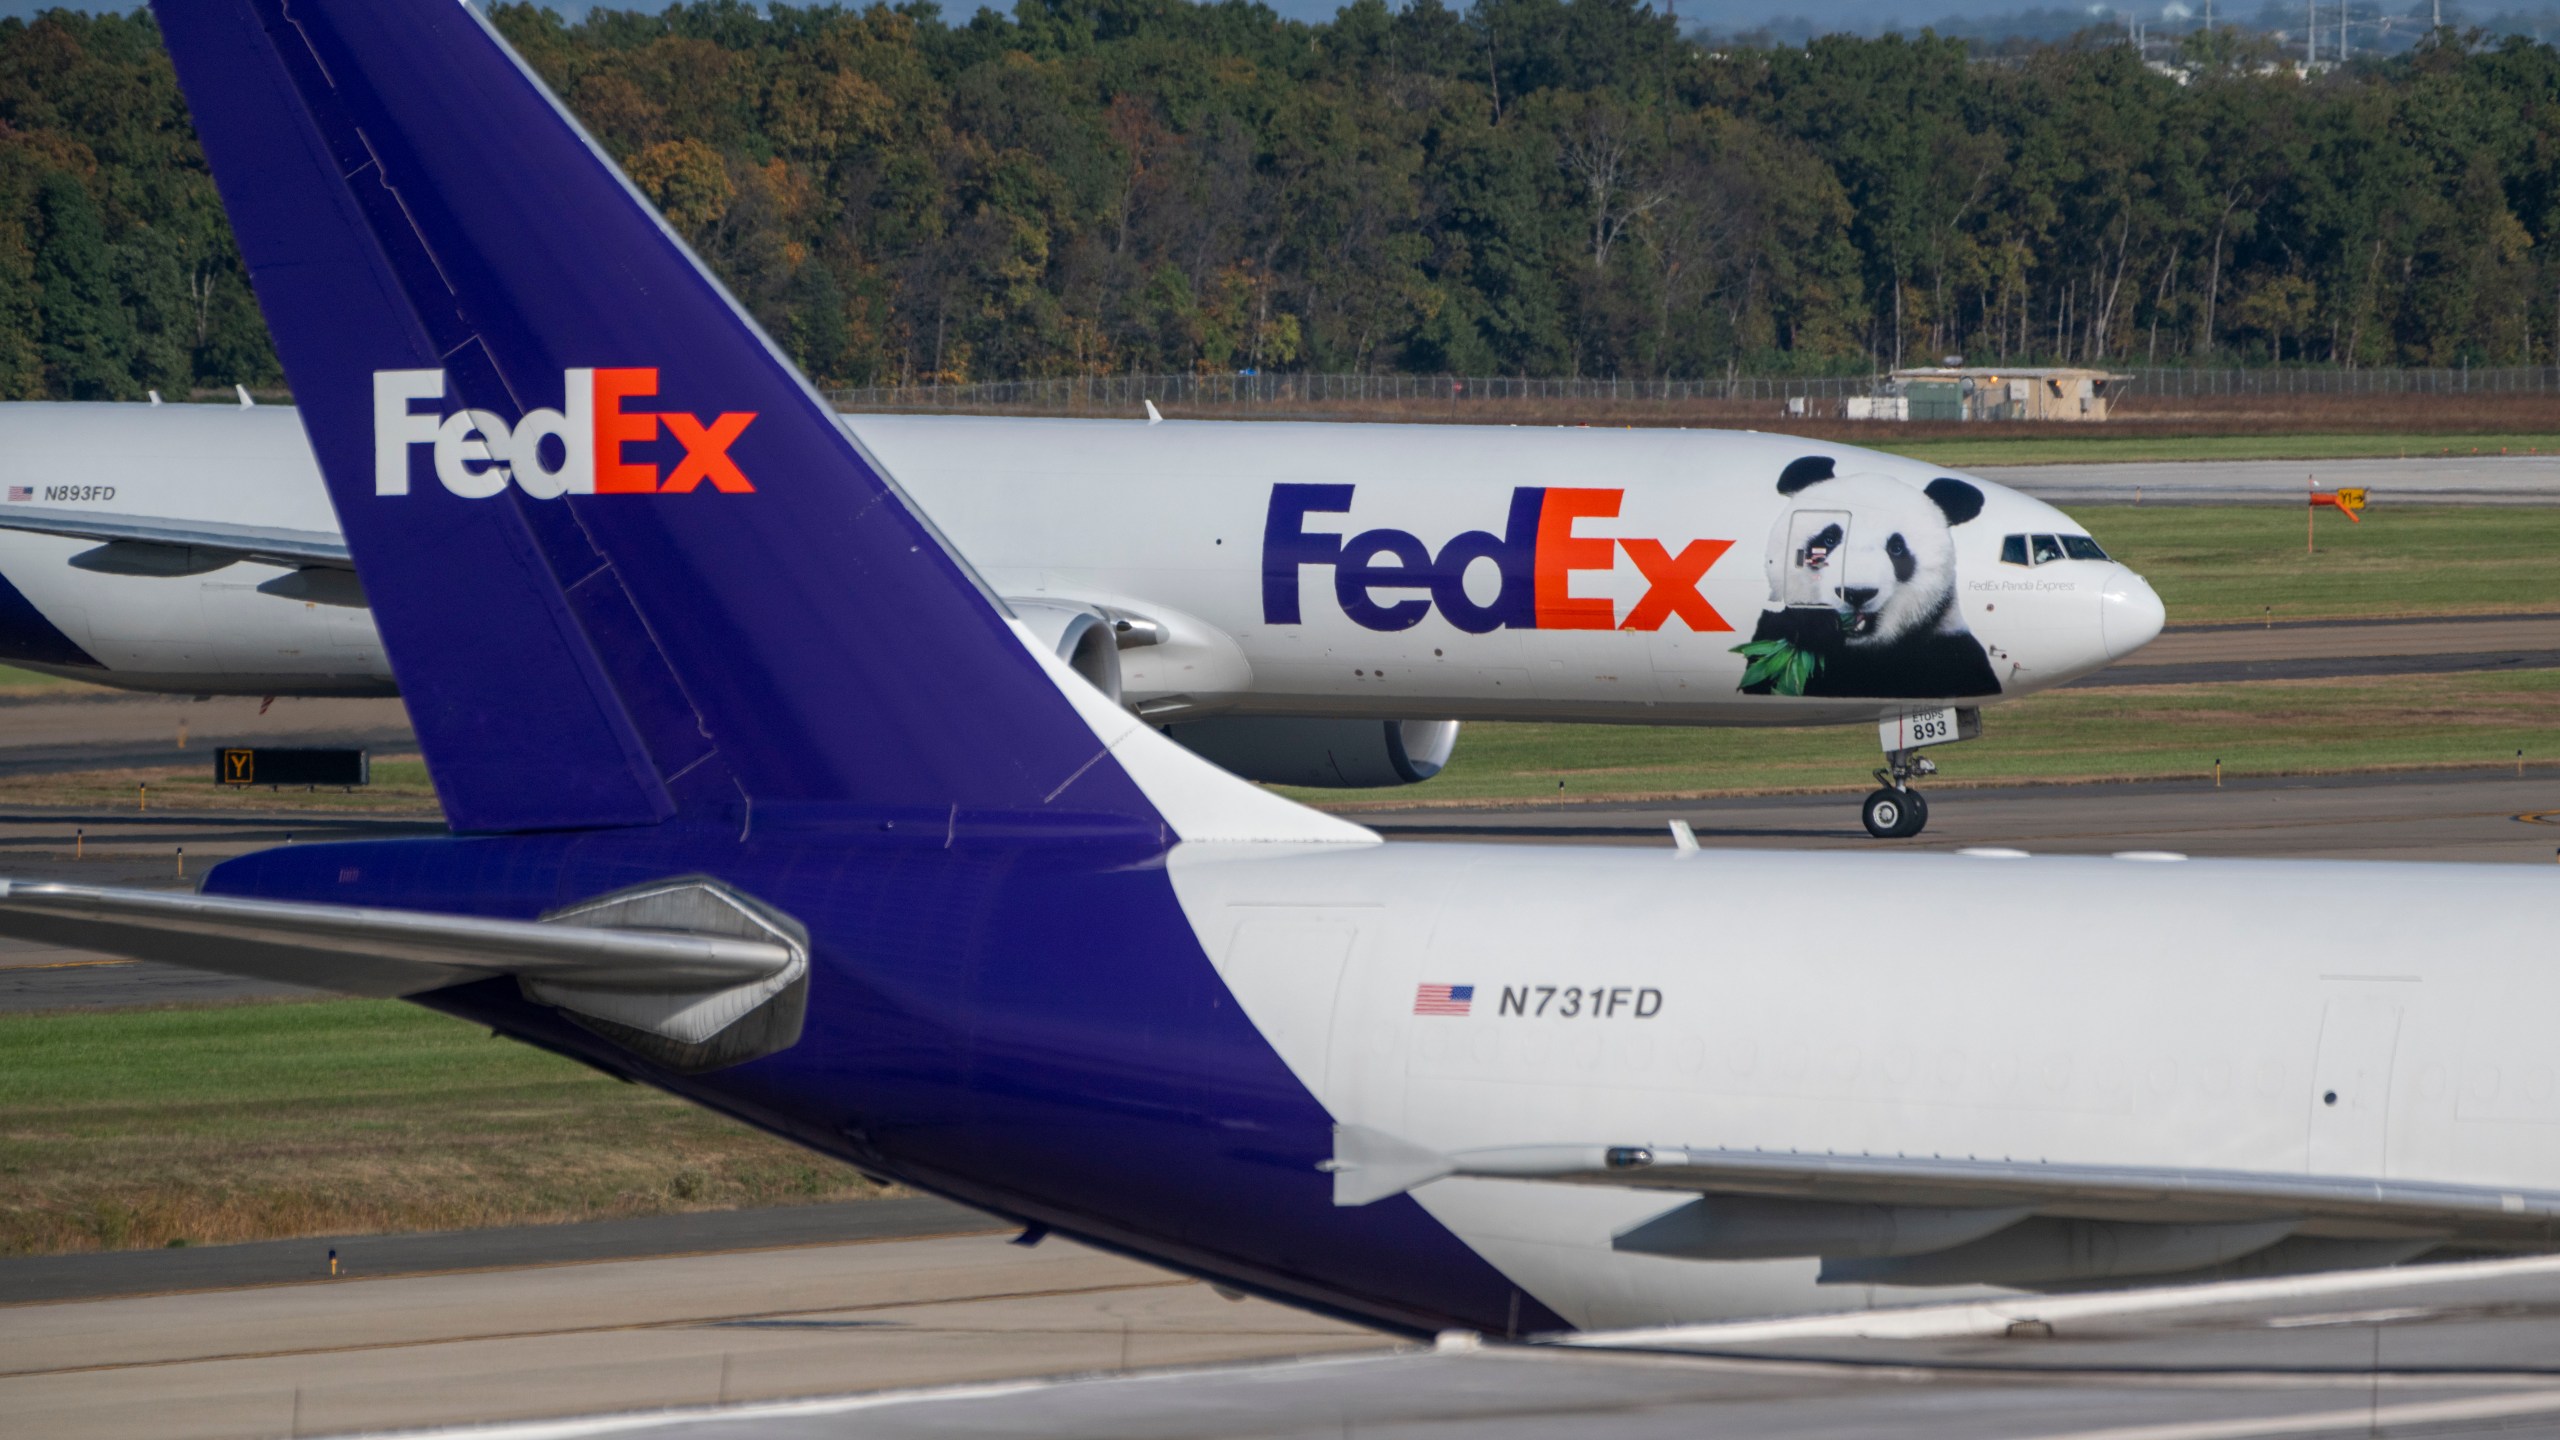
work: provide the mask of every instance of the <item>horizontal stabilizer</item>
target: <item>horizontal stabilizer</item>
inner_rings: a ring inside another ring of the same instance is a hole
[[[787,923],[711,882],[687,878],[616,893],[537,922],[55,883],[0,880],[0,934],[187,967],[368,996],[408,996],[482,979],[513,975],[533,995],[687,1069],[717,1050],[725,1064],[748,1056],[717,1047],[717,1038],[793,986],[806,975],[805,944]],[[774,1038],[769,1022],[758,1031],[759,1043]],[[797,1033],[797,1008],[785,1028]]]

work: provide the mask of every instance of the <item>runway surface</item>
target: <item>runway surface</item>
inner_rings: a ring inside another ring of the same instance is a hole
[[[977,1235],[195,1292],[151,1297],[0,1306],[0,1429],[16,1440],[227,1440],[680,1405],[1364,1349],[1390,1343],[1370,1332],[1260,1302],[1228,1302],[1206,1285],[1054,1238],[1032,1249]]]
[[[2097,854],[2165,851],[2194,856],[2275,857],[2553,864],[2560,847],[2560,768],[2528,768],[2520,780],[2512,770],[2230,780],[2217,790],[2210,780],[1929,790],[1929,829],[1915,842],[1874,841],[1859,826],[1856,796],[1839,794],[1744,797],[1658,803],[1363,811],[1354,818],[1396,839],[1669,845],[1668,821],[1688,820],[1703,847],[1846,850],[2014,848],[2036,853]]]
[[[2259,1372],[2197,1376],[2099,1369],[2028,1375],[1974,1367],[1874,1366],[1493,1346],[1346,1356],[1134,1376],[1106,1376],[811,1403],[721,1407],[693,1414],[471,1433],[483,1440],[620,1436],[641,1440],[1147,1440],[1225,1436],[1439,1440],[1452,1434],[1495,1440],[1693,1440],[1702,1436],[1818,1440],[2231,1440],[2275,1436],[2549,1435],[2560,1416],[2560,1390],[2545,1377],[2504,1375],[2364,1376]],[[2070,1347],[2093,1363],[2092,1347]]]
[[[2329,620],[2204,625],[2174,628],[2134,654],[2065,688],[2101,688],[2388,676],[2560,667],[2560,614],[2513,614],[2421,619]]]
[[[2047,1437],[2051,1440],[2217,1440],[2221,1437],[2551,1433],[2560,1411],[2560,1260],[2483,1262],[2109,1295],[2034,1297],[1583,1337],[1570,1348],[1448,1343],[1432,1349],[1254,1301],[1053,1238],[1029,1249],[992,1234],[917,1238],[0,1307],[0,1410],[13,1437],[221,1440],[605,1414],[627,1418],[466,1433],[488,1440],[631,1434],[666,1440],[946,1440],[957,1436],[1109,1440],[1204,1436],[1533,1437]]]
[[[2393,504],[2560,505],[2560,454],[2532,456],[2414,456],[2402,459],[2122,462],[1976,467],[1968,472],[2056,504],[2171,504],[2300,503],[2308,488],[2366,487],[2377,509]]]

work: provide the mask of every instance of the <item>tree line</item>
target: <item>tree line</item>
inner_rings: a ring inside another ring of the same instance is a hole
[[[1704,44],[1633,0],[1353,1],[1326,24],[1292,23],[1247,0],[1028,0],[955,23],[925,0],[856,10],[699,0],[652,14],[598,11],[575,25],[524,3],[497,6],[492,19],[739,296],[818,381],[850,385],[1142,372],[1296,369],[1647,377],[1850,372],[1959,354],[1978,362],[2502,365],[2560,363],[2560,55],[2542,43],[2439,32],[2409,53],[2308,70],[2239,30],[2194,35],[2166,62],[2092,32],[2074,42],[1985,52],[1942,37],[1824,37],[1802,47]],[[57,12],[0,23],[0,396],[117,399],[280,378],[150,18]]]

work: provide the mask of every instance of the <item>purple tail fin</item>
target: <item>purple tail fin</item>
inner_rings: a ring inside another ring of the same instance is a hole
[[[850,441],[831,411],[473,10],[452,0],[162,0],[155,9],[448,814],[461,830],[573,828],[723,817],[752,804],[826,802],[887,810],[1053,810],[1153,822],[1156,814],[962,564]]]

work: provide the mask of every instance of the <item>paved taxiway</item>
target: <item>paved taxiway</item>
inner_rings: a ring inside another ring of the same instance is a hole
[[[2560,667],[2560,614],[2496,614],[2463,617],[2361,620],[2324,620],[2203,625],[2174,628],[2128,658],[2071,684],[2071,689],[2343,678]]]
[[[2173,1292],[2001,1299],[1851,1317],[1819,1317],[1589,1337],[1596,1350],[1455,1345],[1434,1351],[1247,1299],[1054,1239],[1028,1250],[991,1233],[922,1238],[0,1307],[0,1407],[12,1436],[230,1439],[611,1412],[634,1419],[499,1431],[522,1439],[629,1433],[671,1440],[896,1440],[951,1437],[1492,1436],[2048,1437],[2052,1440],[2197,1440],[2282,1435],[2549,1433],[2560,1420],[2560,1259],[2416,1267],[2388,1275],[2298,1277]]]
[[[1257,1301],[1228,1302],[1206,1285],[1054,1238],[1030,1249],[981,1234],[208,1291],[122,1299],[0,1305],[0,1424],[14,1440],[115,1440],[310,1435],[511,1417],[710,1404],[726,1399],[813,1394],[1363,1349],[1390,1343],[1370,1332]]]
[[[2461,861],[2552,865],[2560,848],[2560,769],[2528,766],[2521,779],[2512,769],[2227,780],[2218,790],[2209,778],[2077,785],[1930,788],[1930,826],[1918,842],[1876,842],[1859,829],[1853,797],[1831,794],[1526,807],[1376,810],[1353,817],[1396,839],[1669,845],[1667,821],[1687,820],[1703,846],[1867,850],[2003,847],[2038,853],[2105,854],[2164,851],[2196,856]]]

